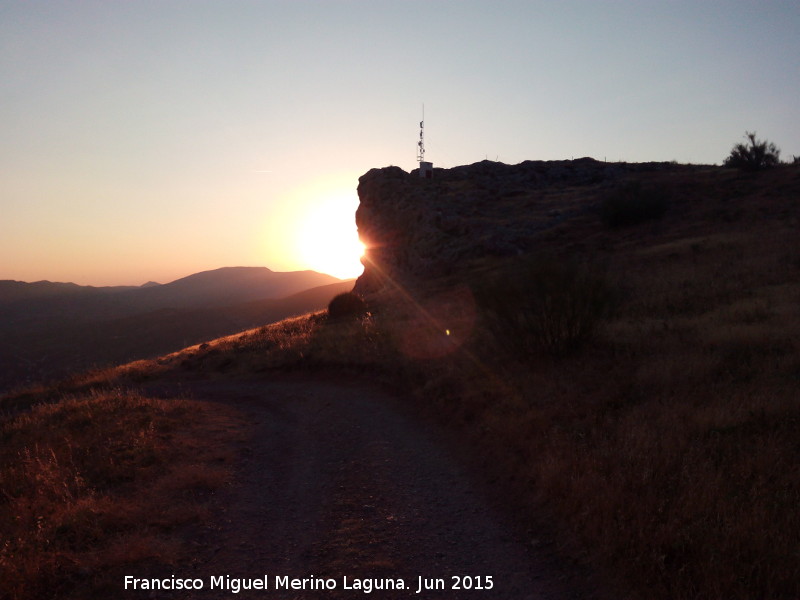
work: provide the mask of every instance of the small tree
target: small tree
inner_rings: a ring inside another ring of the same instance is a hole
[[[651,186],[644,187],[639,181],[625,182],[609,191],[602,201],[601,206],[601,217],[606,225],[613,228],[638,224],[645,221],[658,219],[664,216],[669,206],[669,199],[666,191],[662,188]]]
[[[367,306],[364,300],[359,296],[351,292],[345,292],[334,297],[330,302],[328,306],[328,317],[331,319],[354,319],[363,316],[367,311]]]
[[[556,356],[563,355],[578,348],[591,337],[602,318],[609,314],[613,301],[612,291],[604,275],[586,265],[560,259],[541,257],[526,257],[514,261],[476,284],[473,290],[478,305],[481,309],[488,324],[503,343],[523,355],[529,355],[541,351]]]
[[[724,161],[725,166],[751,171],[758,171],[778,165],[780,150],[771,142],[757,140],[755,132],[746,132],[745,137],[750,143],[739,143],[734,146],[730,154]]]

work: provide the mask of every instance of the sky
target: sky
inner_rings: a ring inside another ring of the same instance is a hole
[[[70,281],[84,285],[138,285],[151,280],[163,283],[200,271],[227,266],[266,266],[275,271],[313,269],[346,278],[360,274],[355,218],[358,177],[376,166],[414,167],[424,104],[426,159],[442,168],[491,159],[513,164],[526,160],[556,160],[591,156],[597,159],[720,164],[747,130],[775,143],[787,159],[800,154],[800,2],[760,0],[492,1],[340,0],[177,0],[0,1],[0,279]]]

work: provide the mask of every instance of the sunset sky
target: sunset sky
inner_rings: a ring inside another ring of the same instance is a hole
[[[281,271],[311,268],[344,277],[358,275],[355,221],[357,178],[371,168],[393,164],[409,170],[415,167],[418,126],[424,102],[428,160],[443,168],[489,159],[512,163],[588,156],[609,160],[720,163],[748,129],[777,144],[786,160],[800,153],[800,3],[796,1],[524,1],[306,0],[218,1],[194,0],[45,2],[0,0],[0,279],[68,281],[91,285],[164,283],[195,272],[226,266],[264,266]]]

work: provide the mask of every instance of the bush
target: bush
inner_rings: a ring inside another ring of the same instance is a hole
[[[662,190],[654,187],[645,187],[639,182],[635,181],[621,184],[604,198],[601,207],[601,218],[608,227],[620,227],[634,225],[649,220],[661,218],[667,211],[669,203],[666,193]]]
[[[352,292],[345,292],[334,297],[330,302],[328,306],[328,317],[332,319],[343,319],[360,317],[366,314],[367,310],[367,305],[361,297]]]
[[[745,137],[749,143],[739,143],[734,146],[729,155],[724,162],[724,166],[750,171],[756,171],[765,169],[776,166],[780,163],[779,156],[781,151],[771,142],[757,140],[755,132],[746,132]]]
[[[563,355],[575,350],[592,336],[600,319],[610,310],[612,295],[604,277],[588,266],[554,259],[527,258],[484,281],[475,291],[476,300],[491,328],[501,341],[523,355],[544,352],[551,355]]]

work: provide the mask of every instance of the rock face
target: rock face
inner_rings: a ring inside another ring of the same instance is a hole
[[[670,163],[605,163],[589,158],[567,161],[528,161],[515,165],[486,161],[450,169],[435,169],[433,179],[420,178],[417,172],[408,173],[398,167],[372,169],[359,179],[358,191],[360,203],[355,216],[360,238],[367,247],[364,274],[358,279],[354,291],[360,294],[372,294],[395,282],[403,286],[425,279],[442,277],[479,258],[489,256],[511,256],[532,250],[537,233],[554,227],[567,219],[591,210],[591,204],[586,202],[587,194],[610,184],[627,173],[677,168]]]

